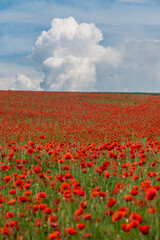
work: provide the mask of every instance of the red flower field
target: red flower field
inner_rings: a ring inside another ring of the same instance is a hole
[[[1,213],[0,230],[0,239],[29,239],[80,240],[90,239],[95,240],[153,239],[160,240],[160,125],[160,96],[129,94],[48,92],[0,91],[0,190],[0,209]]]

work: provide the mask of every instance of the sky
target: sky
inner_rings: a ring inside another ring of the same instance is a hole
[[[25,90],[48,91],[76,91],[143,92],[160,92],[160,0],[80,0],[0,0],[0,90]]]

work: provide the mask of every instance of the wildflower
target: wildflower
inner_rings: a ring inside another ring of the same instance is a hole
[[[124,196],[124,199],[128,202],[129,201],[133,201],[133,196],[129,195],[125,195],[127,196]]]
[[[83,213],[83,208],[80,208],[75,211],[75,216],[80,215]]]
[[[157,198],[157,190],[154,188],[148,188],[148,190],[146,192],[146,198],[149,202],[150,201]]]
[[[135,190],[131,190],[130,194],[134,196],[140,193],[138,192],[140,191]]]
[[[108,209],[110,210],[106,210],[105,215],[108,216],[112,216],[114,212],[112,211],[114,210]]]
[[[109,200],[107,203],[108,208],[110,208],[116,204],[118,202],[112,197],[111,197],[107,200]]]
[[[104,200],[106,196],[106,193],[104,192],[99,192],[98,196],[99,195],[100,198],[101,196]]]
[[[48,214],[48,215],[53,213],[53,210],[50,208],[46,208],[42,211],[47,214]]]
[[[71,160],[73,159],[73,155],[71,153],[67,152],[63,157],[64,159]]]
[[[34,153],[34,150],[31,148],[30,147],[27,151],[28,154],[30,154]]]
[[[147,213],[155,214],[157,211],[155,208],[149,208],[147,211]]]
[[[111,174],[107,172],[105,174],[105,178],[110,178]]]
[[[56,221],[57,219],[57,217],[55,216],[49,216],[48,218],[48,222],[51,223]]]
[[[11,178],[11,176],[7,176],[2,179],[6,182],[4,183],[6,183],[10,182]]]
[[[63,193],[64,191],[65,190],[70,188],[70,185],[66,182],[65,182],[61,184],[60,188],[60,192]]]
[[[26,216],[26,212],[22,212],[21,214],[20,212],[18,216],[22,218],[25,216]]]
[[[14,199],[9,201],[8,200],[8,205],[15,205],[17,201]]]
[[[129,233],[131,229],[129,224],[122,224],[121,227],[124,232]]]
[[[140,224],[143,220],[142,216],[135,212],[131,213],[129,217],[129,221],[136,220],[137,220]]]
[[[20,186],[24,184],[24,181],[22,179],[18,179],[15,184],[16,186]]]
[[[47,206],[46,204],[40,204],[38,208],[41,210],[43,210],[48,207]],[[37,208],[37,210],[38,210],[38,209]]]
[[[117,222],[117,221],[125,216],[125,213],[121,211],[119,211],[115,212],[112,216],[112,220],[113,222]]]
[[[82,236],[85,238],[90,238],[91,237],[91,233],[86,233]]]
[[[29,198],[25,196],[22,196],[17,199],[21,202],[30,202],[30,199]]]
[[[0,198],[0,204],[4,203],[5,201],[5,199],[1,197]]]
[[[90,220],[92,216],[91,214],[83,214],[82,217],[84,220]]]
[[[47,198],[47,194],[45,192],[41,192],[37,194],[37,200],[42,199],[46,199]]]
[[[40,227],[41,225],[41,221],[36,221],[34,224],[35,226]]]
[[[148,176],[151,177],[155,177],[157,174],[155,171],[153,172],[148,172]]]
[[[54,232],[50,234],[49,234],[48,238],[49,240],[56,239],[59,237],[60,237],[61,233],[58,231],[56,231]]]
[[[87,208],[86,203],[87,202],[82,202],[81,201],[80,206],[82,209],[86,209]]]
[[[73,227],[69,227],[64,229],[65,233],[70,235],[74,235],[78,233],[76,229]]]
[[[77,223],[77,227],[80,231],[81,230],[85,228],[85,224],[83,223],[79,223],[78,225]]]
[[[26,196],[30,196],[32,193],[32,191],[26,191],[25,194]]]
[[[148,234],[150,230],[150,226],[148,225],[143,225],[139,226],[140,233],[141,232],[143,235],[147,235]]]
[[[15,217],[15,213],[13,212],[7,212],[5,216],[5,218],[14,218]]]
[[[135,220],[133,220],[129,223],[129,227],[132,228],[137,228],[139,225],[140,224],[139,221]]]

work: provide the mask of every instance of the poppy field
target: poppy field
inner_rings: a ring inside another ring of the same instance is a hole
[[[35,240],[69,240],[124,240],[129,239],[160,240],[160,102],[160,96],[133,94],[54,92],[0,91],[0,217],[0,239]]]

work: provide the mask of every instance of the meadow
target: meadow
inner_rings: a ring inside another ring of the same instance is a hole
[[[87,93],[12,91],[0,91],[0,217],[0,239],[35,240],[69,240],[125,240],[129,239],[148,240],[160,240],[160,234],[160,110],[160,96],[140,94]]]

